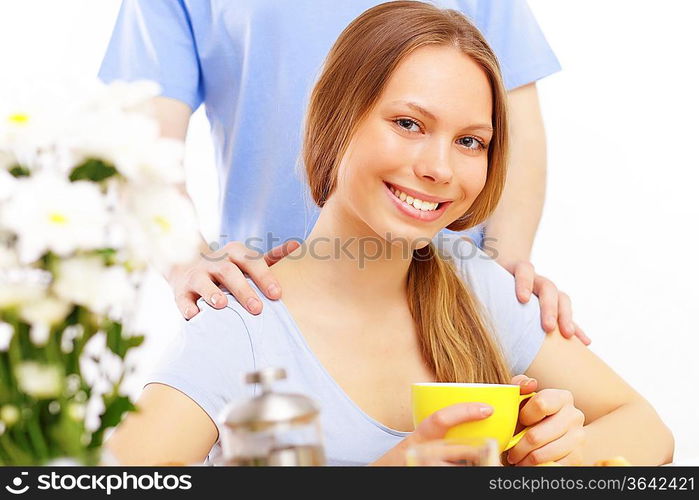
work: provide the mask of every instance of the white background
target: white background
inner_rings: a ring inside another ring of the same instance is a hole
[[[699,243],[697,236],[699,169],[697,150],[699,142],[697,79],[699,3],[694,1],[582,0],[530,0],[530,4],[564,71],[538,82],[549,143],[548,196],[532,259],[538,270],[572,296],[577,321],[593,339],[592,349],[653,403],[676,437],[676,462],[699,464],[699,389],[695,377],[699,340],[696,320]],[[118,12],[119,0],[1,0],[0,5],[0,94],[12,82],[41,78],[49,84],[53,77],[96,74]],[[187,148],[188,186],[196,204],[204,234],[209,240],[218,238],[217,183],[206,119],[201,108],[192,119]],[[138,358],[146,371],[178,328],[179,318],[169,288],[162,278],[152,273],[145,289],[139,323],[148,339]],[[140,375],[132,380],[131,391],[139,393]]]

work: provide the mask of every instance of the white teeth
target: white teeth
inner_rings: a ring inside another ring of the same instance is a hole
[[[392,186],[388,186],[393,194],[402,201],[412,206],[416,209],[424,211],[430,211],[434,210],[438,207],[439,203],[435,202],[429,202],[414,198],[401,191],[397,189]]]

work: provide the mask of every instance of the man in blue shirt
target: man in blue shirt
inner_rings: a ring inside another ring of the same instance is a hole
[[[162,94],[155,102],[163,135],[184,139],[191,113],[204,103],[212,133],[219,176],[222,212],[219,251],[202,243],[203,256],[196,262],[176,268],[168,275],[180,311],[188,320],[198,312],[196,300],[201,296],[216,309],[227,305],[218,285],[224,286],[255,315],[263,306],[242,274],[247,272],[271,300],[281,297],[281,291],[267,267],[296,247],[294,243],[279,245],[292,238],[302,240],[315,222],[319,210],[311,203],[299,164],[303,112],[323,59],[342,30],[363,11],[381,2],[374,0],[335,2],[315,0],[239,0],[227,2],[210,0],[124,0],[99,75],[104,81],[150,79],[162,85]],[[545,188],[546,155],[544,133],[534,81],[561,69],[524,0],[438,0],[438,7],[458,9],[472,19],[492,46],[499,59],[509,93],[512,145],[508,181],[500,206],[485,228],[476,228],[466,234],[516,276],[518,299],[526,303],[532,290],[540,297],[543,327],[550,332],[558,323],[564,336],[576,334],[586,341],[584,333],[573,323],[569,299],[549,281],[535,274],[529,259],[542,208]],[[265,259],[248,258],[266,251]]]

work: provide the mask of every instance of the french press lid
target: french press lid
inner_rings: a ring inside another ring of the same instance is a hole
[[[253,384],[260,384],[261,392],[258,396],[231,407],[225,416],[223,423],[227,427],[238,430],[242,429],[254,432],[269,430],[274,427],[304,425],[314,420],[319,413],[319,409],[311,399],[300,394],[272,392],[272,384],[278,380],[286,379],[286,371],[282,368],[268,367],[255,372],[248,373],[245,378],[246,383]]]

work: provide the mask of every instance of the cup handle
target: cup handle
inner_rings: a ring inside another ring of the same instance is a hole
[[[513,447],[518,444],[519,441],[523,438],[526,433],[532,426],[530,426],[525,428],[517,434],[513,436],[503,451],[507,451]],[[536,391],[528,394],[519,396],[519,403],[535,395]]]

